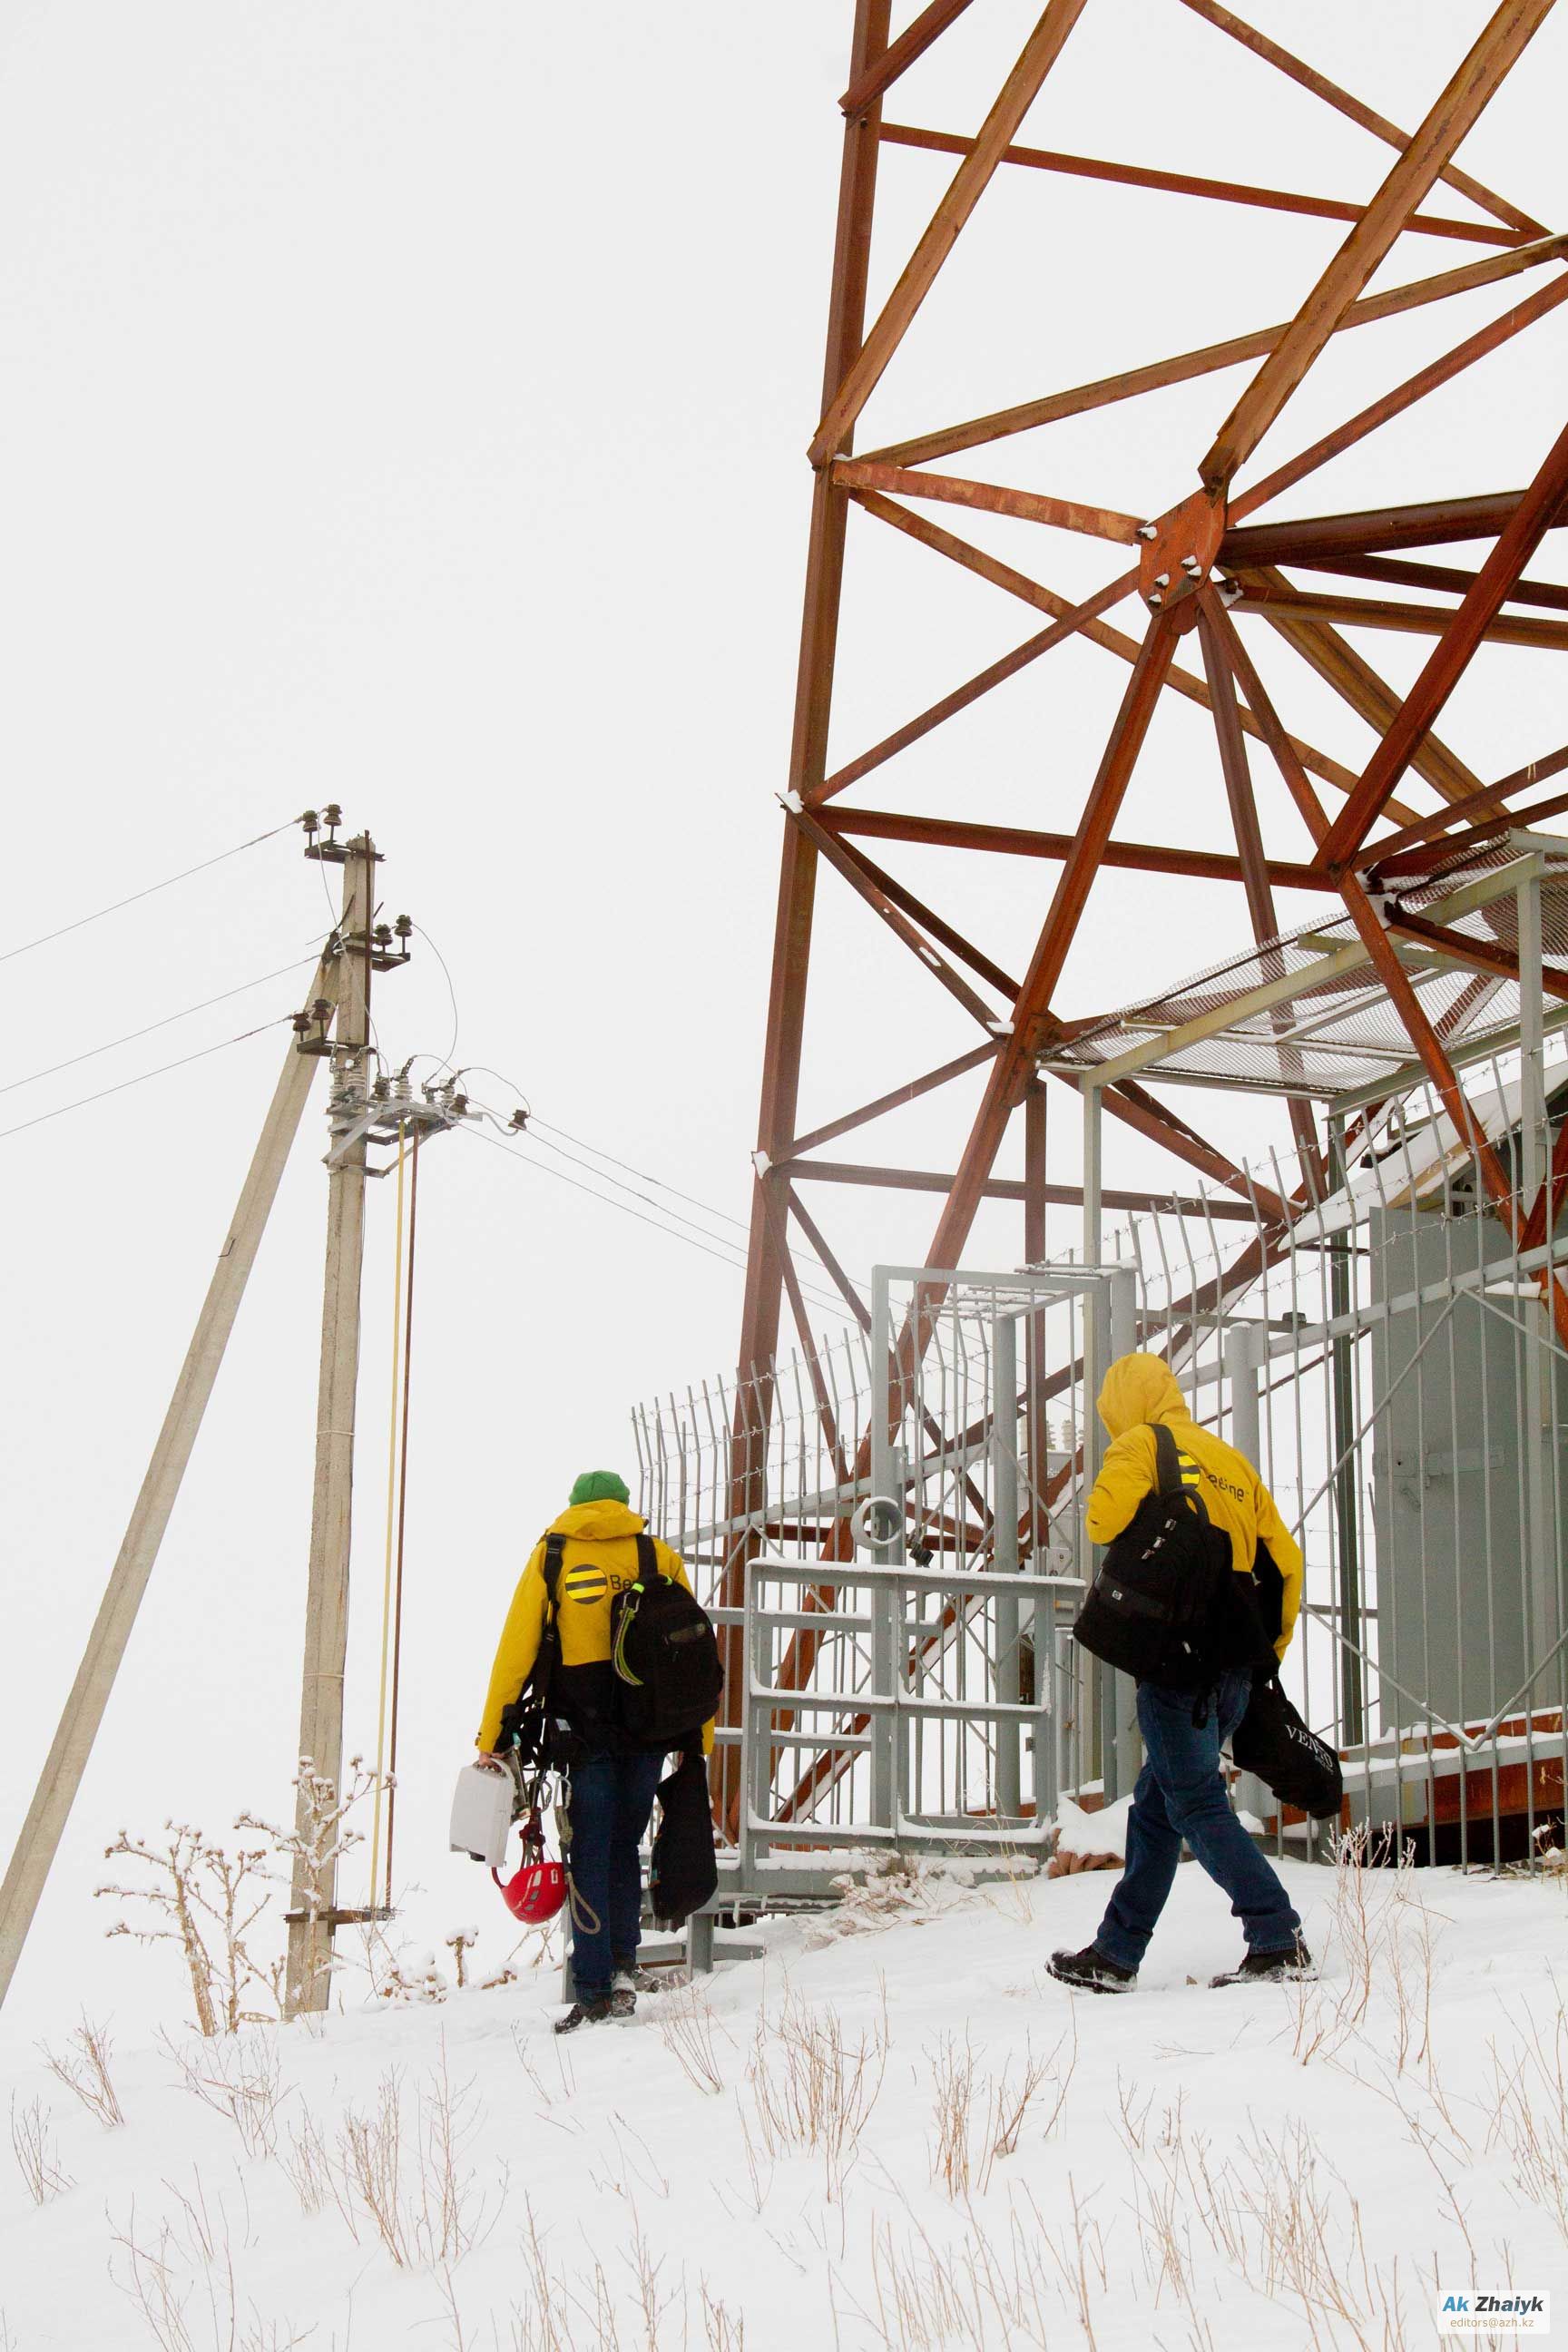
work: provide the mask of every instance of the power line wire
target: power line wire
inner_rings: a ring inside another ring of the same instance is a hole
[[[121,1082],[0,1131],[1,1140],[181,1068],[294,1019],[293,1013],[284,1013],[245,1032],[200,1049],[175,1061]]]
[[[440,966],[447,987],[452,1011],[452,1032],[447,1054],[438,1061],[437,1067],[454,1068],[453,1057],[458,1045],[460,1024],[457,993],[450,971],[441,951],[430,934],[421,925],[414,924],[413,930],[428,945]]]
[[[586,1172],[601,1176],[602,1180],[630,1194],[633,1198],[644,1201],[647,1206],[658,1209],[662,1205],[631,1185],[623,1182],[595,1165],[591,1161],[579,1158],[576,1154],[563,1150],[559,1145],[552,1144],[542,1136],[536,1139],[542,1148],[570,1161],[573,1165],[584,1169]],[[718,1242],[728,1248],[738,1248],[738,1244],[729,1242],[727,1237],[713,1234],[695,1221],[681,1215],[679,1212],[671,1211],[663,1213],[668,1216],[702,1234],[710,1241]],[[616,1160],[614,1165],[626,1165]],[[674,1188],[665,1187],[661,1189],[673,1191]],[[676,1197],[688,1198],[683,1193]],[[723,1213],[712,1212],[713,1215]],[[700,1206],[704,1204],[693,1203]]]
[[[237,986],[162,1019],[20,1078],[0,1085],[0,1095],[39,1081],[141,1038],[288,973],[314,965],[320,959],[308,956]]]
[[[475,1128],[461,1130],[472,1134],[508,1158],[565,1184],[715,1259],[736,1271],[745,1271],[744,1255],[725,1254],[729,1244],[710,1245],[721,1237],[711,1236],[707,1243],[629,1206],[623,1202],[586,1185],[529,1153],[520,1151],[491,1136],[480,1134]],[[820,1305],[846,1322],[852,1320],[842,1302],[814,1290],[806,1293]]]
[[[568,1139],[580,1143],[583,1149],[617,1167],[623,1168],[657,1188],[703,1210],[708,1215],[733,1226],[749,1236],[750,1228],[746,1222],[699,1199],[623,1160],[580,1138],[570,1136]],[[545,1143],[545,1148],[561,1152],[562,1157],[574,1160],[574,1164],[587,1167],[590,1172],[604,1175],[605,1181],[617,1184],[620,1181],[562,1150],[560,1146],[549,1143],[544,1135],[537,1139]],[[788,1254],[800,1264],[808,1267],[815,1276],[818,1271],[818,1263],[815,1256],[788,1244]],[[535,1118],[531,1113],[527,1130],[531,1133],[538,1129],[546,1129],[551,1133],[566,1136],[568,1132]],[[839,1312],[844,1302],[835,1299],[835,1310]],[[812,1295],[821,1300],[826,1294],[815,1290]],[[869,1286],[863,1279],[860,1286],[863,1290]],[[679,1216],[679,1212],[667,1212],[670,1216]],[[711,1235],[711,1239],[723,1240],[724,1236]],[[624,1190],[634,1191],[631,1186],[621,1186]],[[634,1197],[644,1198],[647,1196],[634,1193]],[[683,1218],[679,1222],[689,1223],[693,1222]],[[653,1206],[661,1206],[657,1202],[649,1202]]]
[[[577,1136],[530,1114],[530,1127],[544,1129],[548,1133],[556,1134],[618,1167],[703,1210],[710,1215],[734,1225],[743,1232],[750,1231],[746,1222],[674,1187]]]
[[[297,824],[300,819],[292,817],[282,824],[122,898],[8,950],[0,951],[1,963],[67,935],[183,881],[268,840]]]
[[[547,1139],[549,1135],[559,1135],[612,1166],[622,1169],[640,1181],[702,1210],[707,1214],[749,1235],[750,1228],[746,1221],[719,1209],[715,1206],[670,1184],[635,1164],[626,1162],[593,1143],[537,1117],[530,1110],[528,1114],[527,1133],[575,1165],[586,1168],[588,1172],[603,1176],[604,1181],[633,1193],[633,1197],[647,1200],[647,1195],[636,1192],[635,1188],[620,1184],[618,1179],[609,1175],[606,1171],[577,1159]],[[787,1244],[788,1255],[816,1276],[819,1270],[816,1256]],[[819,1302],[831,1304],[836,1314],[843,1311],[843,1302],[836,1297],[829,1302],[825,1292],[814,1289],[811,1293]],[[485,1066],[467,1066],[477,1070],[502,1078],[503,1082],[515,1087],[515,1082],[500,1072]],[[709,1240],[723,1242],[726,1236],[709,1234]],[[663,1204],[648,1201],[647,1205],[658,1208]],[[692,1223],[690,1220],[680,1218],[681,1223]],[[678,1212],[667,1212],[668,1215],[679,1216]],[[869,1286],[862,1282],[862,1289]]]

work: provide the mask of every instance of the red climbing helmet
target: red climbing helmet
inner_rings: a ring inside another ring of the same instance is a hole
[[[544,1857],[542,1828],[536,1810],[523,1826],[523,1853],[521,1865],[510,1880],[503,1881],[498,1869],[490,1873],[508,1908],[521,1923],[531,1926],[543,1926],[557,1916],[566,1902],[566,1876],[562,1864]]]

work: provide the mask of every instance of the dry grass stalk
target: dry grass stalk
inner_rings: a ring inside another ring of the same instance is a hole
[[[1037,2053],[1026,2039],[1022,2063],[995,2076],[976,2074],[975,2055],[965,2038],[962,2052],[951,2037],[943,2037],[932,2060],[935,2127],[931,2178],[942,2182],[950,2199],[967,2198],[973,2184],[982,2194],[989,2188],[996,2161],[1015,2154],[1030,2107],[1048,2080],[1056,2085],[1056,2098],[1043,2126],[1047,2135],[1059,2116],[1077,2061],[1076,2022],[1071,2031],[1071,2052],[1064,2070],[1057,2062],[1068,2035],[1063,2034],[1048,2055]]]
[[[709,2352],[745,2352],[745,2323],[743,2315],[733,2312],[722,2302],[713,2300],[704,2279],[700,2288],[705,2342]],[[0,2343],[0,2352],[4,2352],[4,2346]]]
[[[824,2158],[827,2201],[837,2201],[857,2158],[859,2135],[879,2095],[890,2041],[884,1994],[880,2017],[868,2033],[851,2045],[832,2006],[815,2011],[790,1989],[775,2021],[760,2017],[747,2076],[764,2151],[770,2158],[784,2150],[813,2148]]]
[[[58,2053],[42,2045],[38,2046],[49,2071],[107,2129],[121,2126],[126,2121],[110,2074],[111,2046],[107,2028],[93,2023],[83,2015],[80,2024],[71,2033],[67,2052]]]
[[[16,2160],[26,2189],[35,2206],[40,2207],[75,2184],[61,2167],[49,2112],[37,2097],[23,2105],[14,2095],[10,2105],[11,2141]]]
[[[494,2205],[464,2159],[479,2117],[470,2085],[453,2086],[443,2045],[440,2063],[416,2095],[412,2135],[405,2128],[402,2078],[395,2067],[384,2074],[373,2109],[345,2111],[331,2167],[341,2186],[340,2204],[367,2219],[398,2268],[457,2265],[489,2231],[505,2201],[506,2179],[502,2174]]]
[[[1564,2242],[1568,2244],[1568,2013],[1561,1998],[1548,2024],[1530,2015],[1525,2044],[1511,2065],[1506,2065],[1492,2046],[1493,2115],[1487,2143],[1489,2149],[1500,2146],[1513,2163],[1515,2182],[1527,2200],[1551,2217]]]
[[[713,2016],[708,2000],[693,1987],[666,1994],[660,2000],[657,2013],[660,2037],[667,2050],[675,2056],[692,2084],[707,2095],[721,2096],[725,2086],[724,2068],[718,2047],[718,2037],[729,2038]]]
[[[289,2126],[288,2151],[279,2158],[296,2193],[302,2214],[312,2217],[335,2202],[343,2210],[331,2157],[321,2126],[308,2105],[302,2105],[300,2118]],[[344,2214],[353,2231],[353,2214]]]
[[[175,2043],[166,2033],[162,2038],[166,2052],[174,2061],[186,2089],[202,2103],[232,2121],[247,2157],[271,2157],[277,2147],[279,2111],[288,2095],[283,2086],[281,2056],[274,2035],[265,2030],[216,2039],[209,2049],[194,2049]]]
[[[220,2199],[216,2214],[209,2208],[198,2172],[192,2195],[174,2191],[185,2221],[183,2231],[164,2217],[155,2237],[144,2241],[138,2233],[134,2206],[124,2227],[115,2231],[111,2242],[123,2258],[123,2276],[110,2262],[110,2276],[130,2301],[162,2352],[298,2352],[317,2336],[315,2322],[303,2326],[266,2319],[252,2305],[247,2315],[240,2311],[228,2221]]]
[[[942,2247],[918,2222],[902,2246],[896,2244],[890,2224],[882,2221],[872,2229],[871,2263],[875,2311],[858,2310],[859,2317],[875,2340],[892,2352],[947,2352],[950,2346],[968,2347],[970,2352],[991,2352],[995,2345],[1055,2347],[1062,2341],[1056,2286],[1049,2275],[1038,2210],[1030,2199],[1024,2212],[1012,2208],[1005,2242],[994,2242],[981,2217],[970,2210],[962,2239]]]

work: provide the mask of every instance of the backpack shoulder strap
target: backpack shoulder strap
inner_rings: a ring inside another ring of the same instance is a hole
[[[552,1619],[558,1612],[558,1587],[563,1566],[565,1537],[558,1532],[550,1532],[545,1538],[545,1554],[542,1572],[550,1614]]]
[[[635,1538],[637,1554],[638,1578],[645,1583],[661,1576],[655,1540],[645,1529],[637,1533]]]
[[[1168,1497],[1182,1490],[1181,1457],[1172,1433],[1164,1423],[1150,1423],[1154,1437],[1157,1471],[1157,1489],[1162,1497]]]
[[[1200,1469],[1195,1461],[1179,1448],[1173,1432],[1163,1423],[1153,1423],[1158,1476],[1158,1491],[1163,1498],[1184,1495],[1197,1516],[1207,1524],[1209,1516],[1200,1490]]]

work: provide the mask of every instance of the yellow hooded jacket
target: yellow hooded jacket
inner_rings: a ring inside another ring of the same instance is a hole
[[[558,1622],[561,1664],[566,1671],[566,1710],[570,1712],[574,1670],[604,1666],[605,1676],[576,1676],[584,1687],[606,1682],[610,1672],[612,1606],[616,1594],[635,1581],[638,1571],[637,1537],[647,1522],[623,1504],[603,1498],[567,1508],[547,1532],[565,1536],[558,1590]],[[479,1749],[493,1753],[500,1738],[502,1714],[518,1699],[536,1660],[543,1631],[547,1601],[543,1570],[546,1543],[542,1539],[531,1554],[513,1596],[498,1646],[477,1740]],[[656,1538],[655,1550],[661,1573],[691,1589],[679,1556]],[[710,1720],[703,1728],[703,1753],[711,1753],[714,1726]]]
[[[1112,1441],[1088,1502],[1085,1526],[1091,1542],[1107,1545],[1129,1525],[1143,1499],[1158,1485],[1156,1445],[1152,1423],[1168,1425],[1181,1450],[1191,1456],[1200,1472],[1200,1491],[1212,1525],[1228,1534],[1234,1568],[1240,1573],[1253,1570],[1259,1543],[1265,1544],[1279,1577],[1277,1656],[1283,1659],[1300,1612],[1303,1572],[1302,1555],[1256,1469],[1239,1452],[1194,1422],[1166,1361],[1147,1352],[1125,1354],[1110,1366],[1097,1402],[1101,1420]],[[1272,1602],[1266,1574],[1261,1599],[1266,1617],[1271,1616]]]

